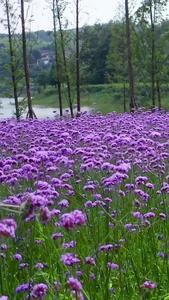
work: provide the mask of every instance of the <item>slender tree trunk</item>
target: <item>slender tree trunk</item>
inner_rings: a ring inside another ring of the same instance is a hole
[[[27,52],[26,36],[25,29],[25,25],[24,8],[24,0],[21,0],[21,19],[22,31],[22,35],[23,53],[24,69],[25,75],[26,87],[28,102],[28,109],[27,118],[31,118],[35,117],[36,119],[36,116],[33,110],[32,105],[31,93],[30,86],[28,61]]]
[[[137,108],[136,100],[135,99],[134,82],[133,62],[132,57],[132,52],[131,39],[130,28],[129,11],[128,4],[128,0],[125,0],[125,4],[126,22],[126,29],[127,39],[128,53],[128,57],[129,75],[130,93],[130,110],[134,109],[132,108]]]
[[[12,76],[13,90],[15,103],[16,117],[19,122],[20,117],[19,108],[19,104],[17,90],[17,80],[15,74],[16,70],[15,61],[15,54],[13,48],[12,41],[11,28],[10,24],[9,7],[8,0],[6,0],[6,10],[7,18],[8,36],[9,41],[10,55],[10,62]]]
[[[128,111],[127,110],[126,105],[126,86],[124,81],[123,83],[123,98],[124,112]]]
[[[157,91],[158,103],[158,107],[160,110],[162,106],[161,105],[161,91],[160,84],[158,79],[156,79],[156,87]]]
[[[79,43],[79,0],[76,0],[76,76],[77,80],[76,84],[77,92],[77,111],[80,112],[80,60]]]
[[[58,55],[58,49],[57,40],[56,23],[55,6],[55,0],[53,0],[53,17],[54,33],[54,37],[55,53],[56,70],[57,83],[58,89],[59,101],[60,117],[63,115],[62,102],[61,84],[60,75],[60,67]]]
[[[127,110],[126,103],[126,86],[125,79],[126,81],[125,76],[125,71],[126,59],[124,51],[123,52],[123,102],[124,112],[128,111]],[[125,40],[123,41],[124,43],[125,45]]]
[[[64,43],[64,39],[62,27],[61,21],[60,10],[58,3],[58,0],[56,0],[57,16],[59,24],[59,28],[61,40],[62,55],[63,55],[64,66],[66,79],[68,92],[68,96],[69,106],[72,119],[74,117],[73,112],[73,108],[71,94],[71,89],[70,80],[68,72],[66,56],[65,48]]]
[[[151,27],[152,38],[151,47],[151,72],[152,88],[152,108],[156,107],[155,106],[155,78],[156,74],[155,69],[156,69],[155,52],[155,27],[153,17],[152,7],[152,3],[150,0],[150,11]]]

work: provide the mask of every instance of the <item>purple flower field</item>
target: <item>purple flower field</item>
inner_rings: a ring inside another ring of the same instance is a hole
[[[82,113],[80,118],[71,119],[67,116],[60,120],[24,120],[17,122],[13,119],[4,120],[0,122],[0,300],[45,299],[76,300],[147,299],[169,299],[169,139],[169,114],[157,110],[153,113],[142,108],[131,114],[124,114],[110,113],[106,116]]]

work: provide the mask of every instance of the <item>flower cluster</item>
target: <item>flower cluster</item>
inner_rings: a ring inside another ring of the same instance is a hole
[[[153,113],[142,109],[129,114],[118,114],[114,112],[104,116],[100,113],[95,115],[91,114],[80,113],[80,118],[71,119],[67,116],[61,119],[49,120],[22,120],[18,123],[13,119],[4,120],[0,122],[0,208],[1,215],[0,226],[0,238],[1,285],[2,289],[0,299],[7,300],[20,297],[26,299],[92,299],[107,299],[113,297],[120,299],[122,290],[124,298],[140,297],[140,292],[153,298],[163,298],[166,290],[168,253],[166,247],[168,240],[167,228],[169,209],[169,114],[155,109]],[[151,279],[142,283],[146,275]]]

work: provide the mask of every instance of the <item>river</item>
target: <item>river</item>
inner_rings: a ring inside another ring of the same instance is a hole
[[[10,118],[15,115],[15,112],[14,99],[10,98],[0,98],[0,119],[3,119]],[[50,107],[46,107],[39,105],[34,105],[33,108],[36,115],[38,119],[55,118],[58,113],[59,115],[59,109],[57,106],[56,108]],[[91,111],[92,113],[92,108],[88,106],[82,106],[81,109],[82,112],[86,111],[90,113]],[[25,118],[27,113],[27,109],[26,108],[22,115],[23,118]],[[63,111],[64,115],[65,113],[66,115],[68,108],[64,108]],[[75,114],[77,110],[76,108],[75,108],[74,109]]]

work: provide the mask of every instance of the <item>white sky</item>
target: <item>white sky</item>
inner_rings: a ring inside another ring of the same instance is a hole
[[[85,25],[83,24],[88,24],[92,25],[99,20],[101,23],[105,23],[114,18],[116,14],[117,8],[120,2],[124,2],[124,0],[80,0],[80,5],[81,9],[80,16],[80,26]],[[52,30],[52,13],[46,0],[31,0],[30,9],[33,15],[34,22],[31,22],[31,31],[35,31],[43,29],[44,30]],[[66,0],[69,2],[67,10],[66,15],[69,21],[69,27],[75,27],[75,0]],[[4,19],[4,14],[1,2],[0,0],[0,19]],[[4,26],[0,23],[0,33],[6,33]],[[10,0],[11,4],[15,2],[15,0]],[[140,0],[135,0],[138,1]]]
[[[124,0],[80,0],[80,5],[81,9],[80,16],[80,26],[87,24],[92,25],[98,21],[102,23],[106,23],[110,20],[112,20],[117,16],[119,4],[122,3],[124,4]],[[52,22],[52,13],[48,3],[50,0],[30,0],[30,12],[33,16],[34,21],[31,23],[30,27],[32,31],[42,30],[52,30],[53,27]],[[66,13],[66,17],[69,21],[69,27],[75,27],[75,0],[66,0],[69,2]],[[0,0],[0,20],[4,18],[4,14],[1,2],[3,0]],[[0,33],[7,33],[2,24],[0,24]],[[128,2],[134,2],[137,7],[141,0],[131,0]],[[8,0],[13,4],[16,0]],[[19,32],[19,25],[18,30]]]

